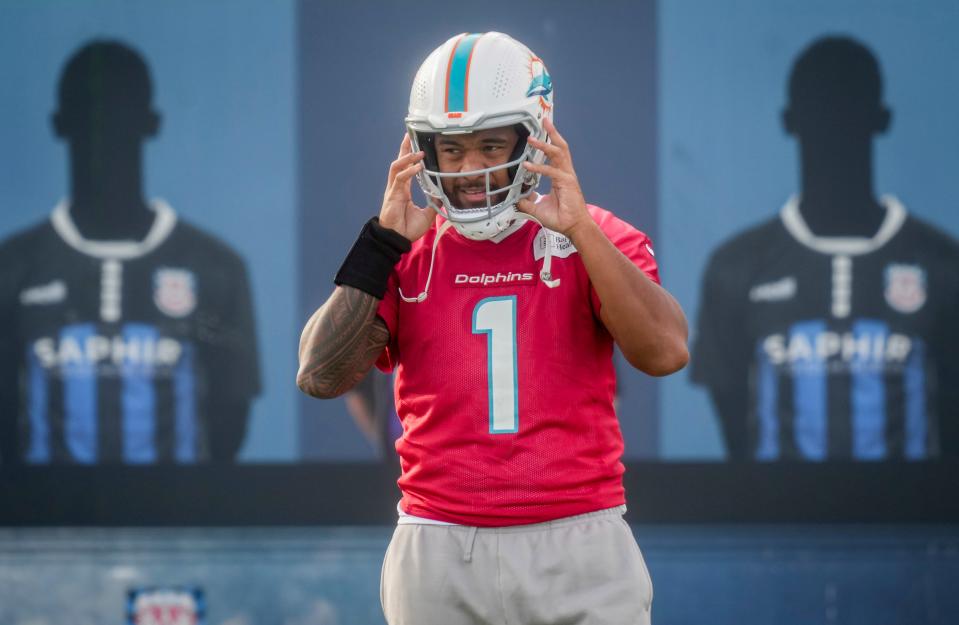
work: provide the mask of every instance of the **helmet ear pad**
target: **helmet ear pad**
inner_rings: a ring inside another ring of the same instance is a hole
[[[424,164],[426,168],[435,171],[439,171],[438,160],[435,144],[436,133],[417,132],[416,135],[419,149],[425,153]]]
[[[416,132],[416,142],[418,149],[424,152],[424,169],[431,171],[439,171],[439,167],[435,141],[436,137],[436,133]],[[441,180],[437,177],[429,177],[437,187],[441,187]]]
[[[527,145],[527,140],[530,135],[529,131],[525,125],[520,123],[513,126],[518,138],[513,151],[508,160],[508,162],[514,161],[522,155]],[[507,170],[510,183],[514,182],[517,172],[518,167],[511,167]]]

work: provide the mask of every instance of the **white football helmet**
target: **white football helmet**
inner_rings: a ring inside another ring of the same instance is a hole
[[[531,135],[543,141],[547,140],[542,120],[553,115],[553,89],[550,77],[543,62],[523,44],[502,33],[489,32],[481,34],[463,34],[455,36],[433,51],[419,69],[413,82],[406,125],[414,151],[424,150],[424,167],[416,177],[430,204],[464,236],[478,240],[489,239],[506,230],[516,219],[516,202],[533,193],[541,177],[525,169],[525,162],[543,163],[545,159],[543,152],[528,145],[526,138]],[[480,170],[448,173],[439,171],[434,141],[437,134],[459,134],[512,125],[521,137],[508,163]],[[442,185],[442,178],[472,177],[485,176],[486,207],[465,208],[453,206]],[[509,170],[510,183],[504,188],[491,189],[491,173],[503,169]],[[495,201],[505,192],[505,198]]]

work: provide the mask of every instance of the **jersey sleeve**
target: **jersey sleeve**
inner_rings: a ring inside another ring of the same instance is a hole
[[[211,388],[211,397],[226,401],[232,399],[248,400],[258,395],[261,389],[261,384],[254,311],[251,289],[245,264],[238,256],[221,265],[229,271],[221,276],[227,289],[217,305],[219,309],[206,311],[202,328],[206,356],[204,360],[212,373],[209,377]]]
[[[744,310],[738,304],[737,269],[715,253],[709,260],[701,285],[700,294],[700,305],[693,344],[690,375],[693,382],[711,388],[722,388],[729,389],[741,383],[746,377],[743,367],[748,367],[748,338],[736,329],[742,327]]]
[[[632,262],[648,277],[657,284],[661,284],[658,267],[650,238],[644,233],[607,211],[590,207],[595,220],[609,240]],[[591,306],[598,319],[601,305],[598,295],[591,284],[590,288]]]
[[[746,417],[750,400],[749,395],[748,374],[754,346],[745,326],[747,300],[738,264],[732,263],[721,254],[714,254],[709,261],[701,285],[700,307],[692,346],[690,377],[693,383],[704,386],[708,389],[719,425],[722,431],[728,457],[735,460],[744,460],[750,457],[748,422]]]
[[[386,373],[391,372],[397,363],[396,358],[397,354],[396,341],[398,322],[398,311],[399,301],[397,273],[394,269],[389,278],[385,295],[378,308],[377,315],[385,324],[389,332],[389,343],[379,356],[376,362],[376,367]]]
[[[944,308],[941,314],[938,334],[939,344],[937,345],[939,378],[937,386],[940,447],[942,456],[949,459],[959,459],[959,393],[959,360],[956,356],[959,351],[959,325],[956,320],[959,319],[959,279],[949,271],[949,282],[943,290],[948,293]],[[959,259],[959,254],[954,254],[953,258]]]
[[[18,388],[19,370],[17,329],[15,319],[15,307],[18,302],[18,282],[14,268],[19,264],[11,244],[0,245],[0,330],[0,387],[0,464],[10,464],[17,461],[17,416],[19,409]]]

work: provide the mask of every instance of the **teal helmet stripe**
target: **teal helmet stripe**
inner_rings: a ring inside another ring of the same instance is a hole
[[[446,111],[467,111],[467,87],[469,62],[476,42],[483,34],[469,34],[458,41],[454,52],[451,57],[448,77]]]

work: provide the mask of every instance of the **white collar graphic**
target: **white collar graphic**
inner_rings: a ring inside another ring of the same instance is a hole
[[[107,240],[91,240],[84,238],[77,228],[70,215],[68,199],[63,199],[55,207],[51,216],[51,222],[54,229],[67,244],[84,254],[101,259],[128,260],[142,256],[152,251],[165,241],[176,224],[177,216],[173,209],[161,198],[151,201],[151,207],[155,214],[153,224],[144,239],[140,241],[126,240],[111,241]]]
[[[883,222],[876,234],[872,238],[858,237],[824,237],[813,234],[804,220],[799,209],[799,196],[794,195],[787,202],[781,212],[781,218],[786,229],[798,242],[814,250],[825,254],[855,256],[870,253],[879,249],[898,233],[906,218],[907,214],[905,209],[898,199],[891,195],[885,195],[880,198],[880,202],[886,209],[886,214]]]

